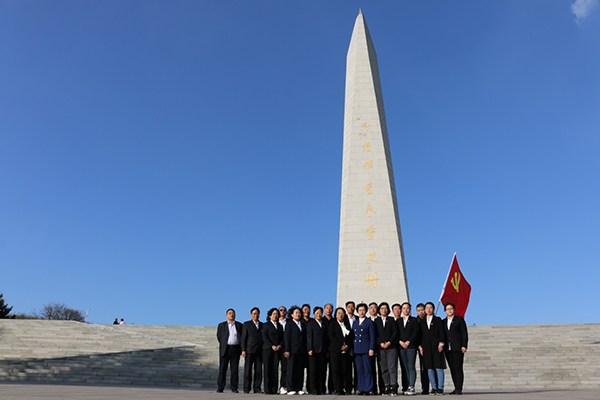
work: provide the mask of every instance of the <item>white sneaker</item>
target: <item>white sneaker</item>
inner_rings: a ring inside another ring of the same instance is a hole
[[[301,390],[299,392],[298,390],[298,395],[304,395],[307,393]]]
[[[283,395],[287,394],[287,390],[283,387],[281,387],[279,392],[282,396]]]
[[[287,392],[287,395],[294,395],[297,393],[294,391],[291,391]]]
[[[416,393],[415,389],[411,387],[409,387],[407,391],[403,394],[408,395],[415,395]]]

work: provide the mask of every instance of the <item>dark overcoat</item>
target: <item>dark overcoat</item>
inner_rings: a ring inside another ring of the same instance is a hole
[[[422,360],[424,369],[446,369],[446,363],[443,351],[439,353],[438,348],[439,343],[443,343],[446,344],[446,333],[441,318],[434,316],[429,327],[427,325],[427,317],[419,321],[420,325],[421,339],[421,345],[423,349],[423,355]]]

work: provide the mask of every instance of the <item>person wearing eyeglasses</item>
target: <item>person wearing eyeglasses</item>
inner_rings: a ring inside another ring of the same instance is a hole
[[[455,389],[449,394],[461,395],[462,393],[464,378],[463,366],[465,353],[467,352],[468,338],[467,326],[464,318],[455,314],[455,307],[453,303],[445,303],[445,310],[447,317],[443,321],[446,332],[447,342],[448,344],[445,349],[446,353],[446,357]]]

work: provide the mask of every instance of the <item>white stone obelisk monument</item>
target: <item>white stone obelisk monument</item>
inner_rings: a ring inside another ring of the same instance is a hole
[[[376,53],[363,14],[358,12],[347,55],[342,185],[337,300],[338,306],[344,306],[345,301],[366,302],[378,302],[387,301],[390,305],[396,302],[402,303],[409,300],[401,233],[391,156]]]

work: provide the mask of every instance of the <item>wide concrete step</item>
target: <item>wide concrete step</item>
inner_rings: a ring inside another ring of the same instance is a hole
[[[199,387],[215,388],[218,366],[218,350],[215,327],[145,326],[92,325],[66,321],[0,320],[0,380],[11,380],[99,384]],[[574,324],[569,325],[481,326],[469,327],[469,348],[465,360],[465,390],[567,388],[596,388],[600,386],[600,324]],[[447,388],[452,388],[449,370],[446,371]]]

